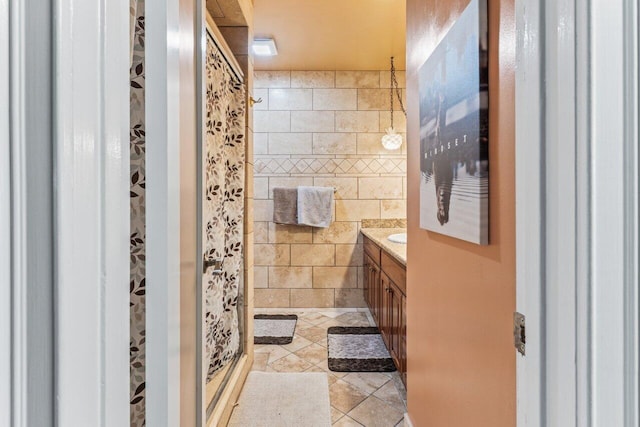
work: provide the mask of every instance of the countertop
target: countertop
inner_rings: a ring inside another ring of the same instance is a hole
[[[399,233],[406,233],[406,228],[362,228],[361,230],[362,234],[369,238],[403,265],[406,266],[406,251],[407,245],[405,244],[392,242],[387,239],[388,235]]]

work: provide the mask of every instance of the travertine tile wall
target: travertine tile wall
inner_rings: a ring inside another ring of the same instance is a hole
[[[254,99],[262,98],[263,102],[254,105],[254,170],[255,307],[357,307],[365,305],[362,290],[362,239],[359,233],[361,218],[406,218],[406,138],[402,148],[396,151],[386,151],[379,142],[390,122],[389,71],[256,71],[253,92]],[[328,186],[336,188],[333,223],[328,229],[273,224],[273,187],[295,187],[300,185]],[[396,101],[394,119],[395,128],[405,136],[406,121]],[[398,82],[405,97],[405,72],[398,72]]]

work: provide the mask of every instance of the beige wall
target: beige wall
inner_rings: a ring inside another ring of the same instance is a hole
[[[389,104],[389,71],[255,71],[253,98],[262,98],[263,102],[254,106],[255,230],[255,307],[364,307],[362,288],[362,242],[359,231],[362,218],[406,218],[406,144],[399,150],[391,152],[381,146],[380,140],[390,121]],[[313,229],[309,227],[278,225],[272,222],[273,208],[272,191],[273,187],[295,187],[301,185],[336,187],[334,213],[335,222],[327,229]],[[394,119],[396,129],[404,134],[406,121],[402,112],[395,112]],[[398,72],[399,86],[404,87],[404,72]]]
[[[419,160],[417,71],[467,5],[468,0],[407,0],[407,67],[409,100],[408,225],[409,229],[408,254],[407,324],[408,344],[408,410],[414,425],[436,427],[480,426],[509,427],[516,425],[516,398],[515,353],[512,335],[512,314],[515,308],[515,234],[514,121],[515,37],[514,0],[488,0],[489,12],[490,121],[489,126],[490,190],[490,245],[483,247],[419,229]]]

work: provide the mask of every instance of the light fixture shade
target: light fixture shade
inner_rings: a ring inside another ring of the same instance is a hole
[[[259,56],[275,56],[278,54],[276,45],[274,39],[270,38],[258,38],[253,40],[252,48],[254,55]]]
[[[386,129],[386,134],[383,136],[381,141],[384,148],[388,150],[396,150],[400,148],[402,144],[402,135],[397,133],[396,133],[394,129],[390,127]]]

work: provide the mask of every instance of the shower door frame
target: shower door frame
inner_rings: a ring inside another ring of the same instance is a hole
[[[196,344],[197,363],[198,409],[198,426],[214,425],[223,418],[228,405],[219,405],[230,398],[233,390],[238,381],[242,381],[241,374],[248,362],[248,356],[246,352],[246,341],[244,314],[246,279],[244,275],[244,256],[246,241],[243,247],[243,267],[240,271],[240,276],[238,306],[237,310],[242,310],[238,315],[238,323],[240,334],[239,350],[233,360],[229,362],[230,367],[225,376],[211,402],[207,402],[206,389],[207,384],[206,380],[209,361],[206,357],[205,340],[206,331],[204,317],[206,311],[204,294],[205,290],[202,271],[204,244],[202,234],[203,225],[204,163],[205,132],[204,127],[204,119],[206,111],[206,75],[205,71],[206,61],[207,37],[211,37],[234,74],[244,85],[245,77],[231,50],[216,25],[206,8],[203,12],[204,20],[202,27],[200,49],[196,58],[197,78],[196,101],[199,108],[197,112],[198,123],[197,128],[197,196],[197,262],[196,266],[197,278],[196,296],[197,316],[197,335],[199,339]],[[245,215],[244,221],[248,220]]]

